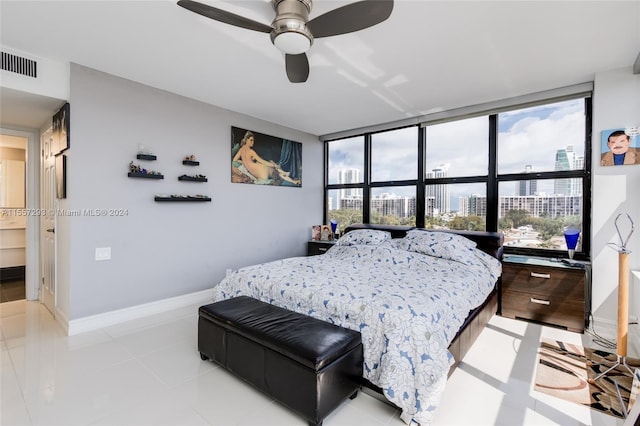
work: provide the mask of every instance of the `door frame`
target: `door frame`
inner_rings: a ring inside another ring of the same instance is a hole
[[[0,133],[6,135],[22,137],[27,138],[26,155],[26,197],[25,199],[27,212],[38,212],[40,204],[40,132],[37,130],[20,130],[4,127],[0,127]],[[40,282],[40,229],[39,218],[37,214],[28,214],[26,218],[25,289],[26,300],[39,300]]]

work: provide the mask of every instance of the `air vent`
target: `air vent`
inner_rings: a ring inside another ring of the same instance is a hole
[[[30,77],[37,78],[37,61],[32,60],[1,51],[1,69],[7,71],[17,73],[26,76]]]

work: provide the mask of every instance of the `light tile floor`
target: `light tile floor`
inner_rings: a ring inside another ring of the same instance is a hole
[[[212,425],[221,426],[306,425],[305,421],[212,363],[201,360],[197,351],[197,305],[73,336],[66,336],[41,303],[22,300],[0,304],[1,351],[0,356],[0,425]],[[589,336],[495,316],[449,381],[433,424],[439,425],[622,425],[612,417],[535,391],[532,386],[539,342],[545,337],[592,347]],[[325,420],[325,426],[387,425],[402,426],[398,410],[361,391],[356,399],[346,401]]]

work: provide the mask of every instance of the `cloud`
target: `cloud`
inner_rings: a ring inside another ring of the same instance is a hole
[[[585,136],[584,99],[577,99],[553,104],[533,107],[498,114],[498,173],[521,173],[527,165],[532,165],[535,171],[554,171],[556,152],[572,144],[577,156],[584,156]],[[487,115],[428,126],[426,130],[426,171],[430,170],[442,164],[449,164],[449,176],[463,176],[488,175],[488,155],[489,121]],[[374,181],[415,179],[417,172],[417,149],[418,127],[411,127],[372,134],[372,176]],[[364,137],[360,136],[339,141],[329,142],[329,183],[337,183],[337,171],[343,168],[356,168],[363,171]],[[469,193],[484,191],[484,184],[474,185],[450,185],[452,198]],[[515,192],[516,183],[507,182],[500,185],[502,196]],[[539,181],[539,191],[553,192],[553,183]]]

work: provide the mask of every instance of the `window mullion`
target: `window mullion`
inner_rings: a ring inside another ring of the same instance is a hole
[[[489,141],[488,164],[487,197],[487,208],[486,227],[487,231],[498,231],[498,211],[499,205],[498,186],[497,171],[498,153],[497,146],[498,124],[498,117],[496,113],[489,116]]]
[[[425,150],[426,140],[426,128],[424,127],[419,129],[418,134],[418,172],[416,186],[416,226],[420,228],[425,228],[426,202],[425,175],[425,167],[426,160],[425,156],[426,148]]]
[[[365,159],[364,163],[363,190],[362,196],[363,208],[362,215],[363,213],[363,223],[370,223],[371,213],[371,163],[372,165],[371,156],[371,142],[372,138],[370,133],[366,133],[364,139],[364,153]]]

